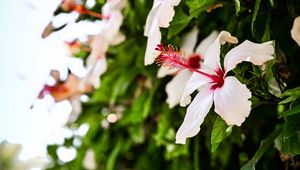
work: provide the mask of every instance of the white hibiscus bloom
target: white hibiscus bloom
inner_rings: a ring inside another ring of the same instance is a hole
[[[175,14],[174,7],[175,6],[177,6],[180,2],[180,0],[154,0],[153,6],[151,10],[148,15],[146,22],[144,33],[144,36],[148,37],[146,50],[145,57],[145,65],[148,65],[153,63],[155,59],[155,47],[159,44],[160,44],[161,39],[161,35],[160,28],[165,28],[169,27],[169,24],[172,20]]]
[[[200,130],[200,126],[211,107],[214,101],[215,108],[215,112],[221,116],[228,125],[235,125],[239,126],[243,123],[245,119],[250,113],[251,107],[251,103],[249,100],[251,97],[251,93],[247,87],[238,81],[238,79],[233,76],[227,76],[227,73],[236,67],[236,65],[244,61],[250,62],[256,65],[261,65],[265,62],[273,58],[274,48],[271,41],[260,44],[254,43],[247,40],[231,50],[225,55],[224,62],[224,72],[220,63],[220,47],[227,42],[233,43],[237,43],[237,39],[228,32],[222,31],[206,52],[203,67],[196,69],[188,65],[188,62],[181,57],[181,53],[168,48],[167,49],[161,46],[157,46],[161,53],[158,58],[158,61],[166,65],[174,68],[178,68],[182,70],[188,68],[189,70],[194,72],[186,84],[180,104],[182,106],[188,105],[191,101],[191,95],[195,90],[199,90],[199,92],[187,109],[187,112],[183,122],[176,135],[176,143],[184,144],[187,138],[195,136]]]
[[[194,50],[195,46],[197,42],[197,36],[199,32],[200,31],[196,28],[192,28],[194,29],[184,37],[183,38],[182,50],[184,53],[184,57],[188,60],[188,64],[192,67],[196,69],[200,68],[203,62],[205,53],[210,44],[216,39],[218,35],[217,31],[213,32],[198,45],[195,51]],[[180,103],[180,100],[183,94],[183,91],[186,83],[192,75],[192,71],[188,70],[190,69],[186,69],[174,76],[174,77],[166,86],[166,90],[168,98],[167,99],[167,104],[168,102],[170,108],[172,108]],[[171,75],[176,73],[176,69],[170,69],[165,67],[161,67],[158,72],[158,77],[162,77],[166,75]]]

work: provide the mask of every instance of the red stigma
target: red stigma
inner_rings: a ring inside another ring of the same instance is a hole
[[[191,67],[195,69],[199,69],[201,65],[200,66],[201,56],[198,54],[192,54],[189,58],[187,62],[187,64]]]

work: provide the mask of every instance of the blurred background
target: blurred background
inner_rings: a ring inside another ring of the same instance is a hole
[[[222,1],[212,0],[184,0],[175,8],[176,14],[168,29],[161,29],[163,43],[180,47],[186,35],[199,28],[194,43],[198,44],[214,30],[226,30],[239,38],[239,43],[248,40],[259,43],[274,40],[276,54],[273,59],[262,67],[252,65],[246,62],[239,64],[230,74],[234,75],[252,91],[252,112],[241,127],[229,126],[211,109],[204,122],[198,135],[189,139],[185,145],[175,144],[175,134],[185,115],[187,109],[177,105],[172,108],[166,102],[166,85],[172,80],[173,75],[158,78],[157,73],[159,66],[153,64],[145,67],[144,62],[147,39],[144,35],[144,25],[154,2],[149,0],[108,0],[13,0],[2,2],[0,11],[1,25],[1,36],[0,95],[0,170],[25,170],[33,169],[74,170],[87,169],[91,170],[136,169],[170,169],[174,170],[187,169],[241,169],[245,170],[264,169],[296,169],[300,167],[299,159],[300,149],[300,106],[299,73],[299,47],[290,36],[294,18],[300,14],[300,1],[283,1],[271,0],[267,1],[229,0]],[[223,55],[234,45],[224,45],[221,51]],[[72,93],[66,93],[65,88],[69,89]],[[106,3],[116,4],[104,7]]]

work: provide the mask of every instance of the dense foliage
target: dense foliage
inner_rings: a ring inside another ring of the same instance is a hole
[[[259,43],[272,40],[275,48],[274,59],[266,63],[263,67],[244,62],[238,65],[230,74],[234,75],[249,88],[252,94],[252,108],[251,113],[240,127],[227,125],[212,109],[201,126],[201,130],[197,136],[188,139],[185,145],[175,144],[175,134],[185,116],[186,108],[178,106],[170,109],[166,103],[166,97],[165,86],[173,77],[157,78],[157,71],[159,67],[155,64],[144,66],[144,58],[147,39],[143,36],[145,22],[153,2],[146,0],[129,0],[123,10],[124,20],[120,30],[126,36],[126,40],[115,46],[110,46],[106,56],[108,64],[107,70],[101,77],[101,87],[89,93],[90,101],[83,103],[82,112],[76,121],[68,124],[71,129],[76,129],[86,122],[89,126],[89,130],[84,137],[74,135],[65,139],[64,146],[77,148],[77,155],[75,159],[63,164],[59,159],[56,151],[59,145],[48,146],[48,152],[53,160],[53,165],[48,169],[84,169],[83,164],[87,150],[92,149],[95,154],[97,169],[141,169],[145,170],[149,169],[248,169],[296,169],[300,167],[300,104],[298,99],[300,95],[299,65],[300,46],[290,37],[294,19],[300,14],[300,1],[294,0],[254,0],[182,0],[179,5],[175,7],[175,15],[168,29],[162,29],[162,43],[173,45],[180,48],[182,37],[196,26],[199,28],[198,43],[213,30],[226,30],[238,38],[240,43],[247,39]],[[92,11],[100,11],[104,1],[98,0]],[[114,124],[107,121],[107,117],[112,114],[117,116],[117,120]],[[73,56],[85,59],[89,54],[82,51]],[[235,45],[225,45],[222,49],[222,54],[230,50]],[[93,20],[98,19],[87,15],[82,15],[79,20],[87,18]]]

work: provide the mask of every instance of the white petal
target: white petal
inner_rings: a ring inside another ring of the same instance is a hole
[[[115,38],[115,37],[119,32],[121,26],[123,22],[123,16],[121,12],[119,11],[114,11],[109,14],[109,16],[110,16],[108,20],[103,20],[104,23],[102,27],[100,35],[101,34],[106,40],[110,41]]]
[[[184,88],[187,82],[192,75],[192,72],[186,69],[182,71],[177,75],[175,76],[174,77],[166,86],[166,91],[168,96],[167,100],[167,104],[168,102],[170,108],[172,108],[180,103],[180,100],[183,94]]]
[[[60,13],[60,14],[55,16],[52,21],[54,27],[57,28],[64,25],[65,24],[67,24],[71,22],[76,22],[74,21],[78,18],[79,14],[76,12],[73,12],[69,13]]]
[[[177,6],[179,4],[180,0],[165,0],[161,2],[161,5],[158,12],[159,13],[158,16],[159,16],[158,20],[159,26],[165,28],[169,27],[170,23],[172,20],[175,14],[174,6]]]
[[[296,18],[295,18],[291,32],[291,35],[294,41],[296,41],[299,46],[300,46],[300,16]]]
[[[95,154],[94,150],[93,150],[89,148],[86,152],[84,157],[83,162],[82,164],[85,169],[90,170],[95,170],[97,167],[97,163],[95,157],[96,157]]]
[[[88,67],[95,64],[99,58],[105,58],[107,50],[108,50],[109,46],[109,42],[102,38],[102,36],[98,35],[94,37],[91,43],[91,46],[92,50],[88,58],[87,59],[87,63]]]
[[[194,27],[190,32],[183,37],[181,49],[182,49],[185,55],[183,56],[188,57],[193,53],[194,49],[195,46],[197,42],[197,38],[199,31],[197,28],[198,27]]]
[[[194,72],[191,77],[186,84],[180,103],[180,106],[184,106],[188,105],[191,101],[191,96],[190,96],[194,91],[202,86],[210,83],[211,79],[198,73],[196,73]]]
[[[117,45],[124,41],[126,38],[124,34],[120,32],[118,32],[114,37],[112,40],[111,38],[110,45]]]
[[[110,12],[114,10],[121,11],[126,5],[126,1],[124,0],[108,0],[110,1],[105,1],[107,2],[103,5],[102,10],[102,14],[109,14]]]
[[[205,57],[204,55],[208,49],[209,47],[214,41],[218,36],[218,31],[214,31],[212,32],[211,32],[209,36],[202,40],[198,46],[195,51],[196,54],[200,54],[201,56],[201,57]],[[203,59],[205,58],[201,58]]]
[[[174,75],[177,71],[177,69],[165,67],[161,66],[158,71],[157,76],[159,78],[165,77],[167,75]]]
[[[215,41],[210,45],[205,54],[204,65],[208,66],[216,70],[220,68],[220,51],[221,45],[225,44],[227,42],[233,43],[237,43],[237,39],[230,34],[229,32],[225,31],[221,31],[219,35]]]
[[[72,41],[78,38],[85,38],[89,35],[95,35],[99,33],[99,27],[101,24],[101,22],[97,21],[93,22],[86,20],[76,23],[74,22],[69,24],[61,30],[55,33],[60,37],[60,38],[66,41]]]
[[[224,84],[221,88],[217,88],[214,93],[215,112],[219,114],[225,121],[228,125],[235,125],[240,126],[244,121],[246,117],[250,114],[251,108],[251,101],[248,100],[251,98],[251,93],[247,87],[243,84],[238,81],[234,76],[230,76],[225,78]]]
[[[157,12],[159,9],[159,4],[155,4],[155,1],[153,5],[153,6],[149,13],[147,17],[145,26],[144,31],[144,36],[149,36],[150,31],[154,28],[152,27],[158,27],[157,20],[158,13]]]
[[[67,121],[71,122],[75,122],[82,111],[81,103],[80,98],[80,96],[78,95],[73,97],[68,101],[71,103],[72,107],[72,111],[70,115],[69,116],[69,120]]]
[[[167,0],[170,5],[174,6],[178,6],[181,0]]]
[[[235,68],[237,64],[238,64],[244,61],[248,61],[256,65],[261,65],[267,61],[273,59],[274,48],[272,45],[272,41],[267,42],[260,44],[251,42],[251,41],[246,40],[241,44],[229,51],[226,55],[224,60],[224,64],[225,72],[227,72]]]
[[[97,60],[97,62],[90,66],[89,71],[82,82],[82,87],[85,87],[86,84],[92,84],[95,88],[99,88],[101,83],[101,81],[100,77],[107,69],[107,65],[106,58],[104,57],[102,58]]]
[[[159,43],[160,45],[161,38],[161,34],[159,28],[160,27],[155,27],[153,31],[152,30],[148,37],[146,51],[145,55],[145,59],[144,63],[145,65],[149,65],[153,63],[156,57],[159,53],[159,52],[155,50],[156,47]]]
[[[200,130],[200,126],[203,122],[205,117],[209,111],[212,105],[213,101],[213,92],[211,91],[209,86],[207,86],[207,87],[199,92],[196,96],[193,101],[187,109],[187,112],[183,122],[176,134],[176,143],[185,144],[186,138],[195,136]]]

